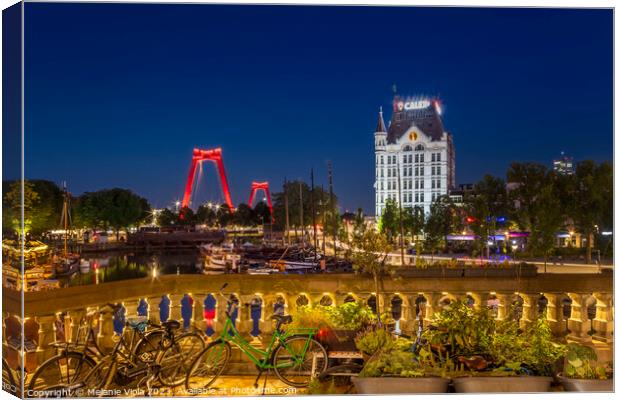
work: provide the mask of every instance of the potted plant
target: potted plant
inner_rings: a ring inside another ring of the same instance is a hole
[[[290,326],[291,328],[309,326],[313,326],[318,328],[317,340],[323,343],[331,351],[356,351],[354,340],[357,333],[366,327],[375,323],[376,317],[370,308],[361,301],[355,302],[348,302],[338,306],[327,306],[317,305],[313,307],[309,306],[305,306],[299,307],[293,318],[293,322]]]
[[[611,363],[604,365],[598,365],[596,352],[593,348],[575,343],[569,343],[566,348],[566,358],[563,373],[559,374],[558,377],[566,391],[593,392],[609,392],[613,391],[613,384]]]
[[[355,340],[359,350],[366,354],[373,354],[365,363],[360,374],[352,379],[358,394],[399,394],[422,393],[446,393],[450,380],[446,377],[444,366],[438,360],[434,359],[430,352],[422,352],[416,357],[411,351],[411,341],[400,338],[395,338],[382,327],[375,327],[360,334]]]
[[[546,321],[542,318],[530,324],[525,331],[521,331],[514,320],[495,321],[486,308],[475,310],[463,301],[452,303],[432,318],[435,328],[427,332],[428,341],[441,351],[450,355],[463,372],[453,380],[456,392],[544,392],[549,390],[556,361],[562,356],[563,348],[552,340],[551,331]]]

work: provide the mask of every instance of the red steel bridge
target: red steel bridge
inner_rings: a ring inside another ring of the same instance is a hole
[[[226,174],[223,162],[222,148],[206,149],[202,149],[194,148],[188,178],[186,183],[182,206],[184,208],[189,206],[191,202],[192,191],[194,184],[197,167],[204,161],[209,161],[215,164],[220,180],[220,184],[224,197],[226,203],[232,212],[234,207],[230,194],[229,186],[227,181]],[[269,188],[269,183],[266,181],[262,182],[252,182],[250,195],[248,205],[252,207],[257,191],[262,190],[265,194],[270,212],[273,218],[273,208]]]

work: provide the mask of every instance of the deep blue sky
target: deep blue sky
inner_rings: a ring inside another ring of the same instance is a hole
[[[310,7],[174,5],[49,4],[27,3],[25,20],[26,74],[26,177],[67,181],[74,194],[109,187],[129,187],[160,208],[181,197],[193,147],[222,146],[234,203],[247,200],[251,180],[269,180],[276,192],[284,179],[307,178],[313,165],[318,183],[326,183],[325,160],[333,160],[335,188],[343,209],[373,209],[373,134],[379,106],[390,109],[392,83],[405,95],[439,95],[444,104],[445,126],[454,134],[458,183],[474,182],[487,173],[503,176],[511,161],[536,161],[549,165],[562,149],[578,159],[612,160],[612,12],[608,10]],[[196,202],[221,198],[213,166],[205,165],[205,178],[200,185]]]

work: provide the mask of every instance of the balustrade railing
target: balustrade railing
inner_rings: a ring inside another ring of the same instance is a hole
[[[336,305],[361,299],[375,309],[378,303],[383,311],[391,311],[398,331],[408,334],[415,333],[417,312],[421,307],[425,319],[429,321],[433,314],[453,300],[466,299],[475,307],[490,307],[497,319],[514,318],[524,325],[544,313],[556,335],[567,335],[570,340],[595,342],[608,347],[613,343],[613,311],[612,280],[602,275],[560,275],[523,278],[519,280],[500,278],[383,278],[380,293],[374,293],[373,281],[368,276],[346,275],[252,276],[240,275],[198,276],[194,275],[164,276],[153,280],[145,279],[63,289],[53,292],[25,293],[25,318],[22,322],[18,310],[12,309],[12,300],[3,312],[3,343],[5,356],[13,368],[19,364],[21,324],[25,327],[25,368],[32,372],[36,366],[55,354],[55,348],[49,345],[55,341],[76,339],[79,322],[88,313],[94,311],[93,326],[99,346],[103,349],[110,349],[118,336],[123,334],[124,319],[142,314],[157,322],[173,319],[182,321],[184,329],[199,329],[211,338],[223,327],[226,301],[217,292],[224,281],[229,283],[227,294],[235,297],[240,306],[234,318],[238,330],[259,347],[273,329],[269,315],[279,312],[294,313],[296,308],[305,305]],[[115,314],[108,303],[122,303],[124,307]],[[18,292],[5,291],[5,296],[19,296]]]

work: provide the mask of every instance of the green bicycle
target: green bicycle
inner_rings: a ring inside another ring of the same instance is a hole
[[[326,370],[328,362],[327,353],[324,347],[312,337],[317,333],[318,329],[314,328],[301,328],[285,331],[281,330],[282,325],[292,322],[292,317],[288,315],[279,315],[275,314],[270,317],[276,321],[276,327],[266,349],[255,348],[243,338],[235,327],[231,319],[238,304],[229,297],[227,301],[226,321],[221,332],[218,337],[196,356],[187,373],[185,383],[187,391],[191,394],[204,393],[203,390],[210,387],[226,368],[231,356],[231,344],[237,347],[255,364],[259,371],[254,386],[258,387],[258,382],[263,372],[273,370],[276,376],[283,382],[294,387],[307,387],[312,379]],[[224,284],[219,293],[223,297],[222,291],[228,284]]]

